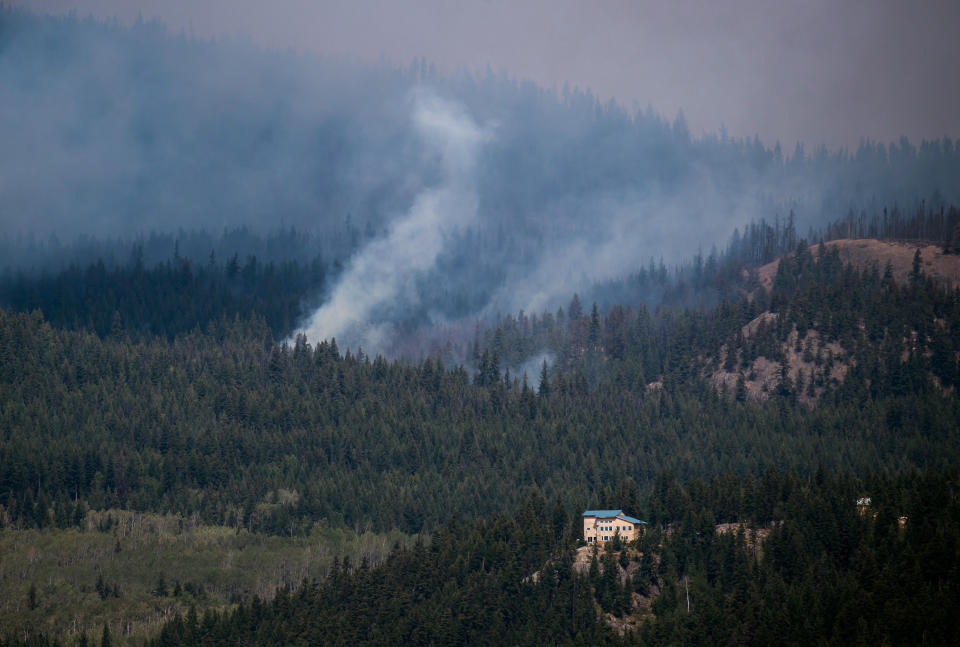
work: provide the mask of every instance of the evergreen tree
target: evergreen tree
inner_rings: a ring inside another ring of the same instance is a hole
[[[548,367],[545,359],[542,364],[538,389],[538,398],[545,399],[549,397],[551,388]]]

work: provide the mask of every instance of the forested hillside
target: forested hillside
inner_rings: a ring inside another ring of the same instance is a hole
[[[909,471],[892,477],[830,477],[819,471],[814,480],[770,471],[759,484],[730,477],[707,485],[694,481],[684,490],[667,476],[661,480],[656,501],[660,522],[633,545],[595,553],[588,573],[579,576],[572,568],[576,520],[534,495],[512,515],[474,522],[451,521],[435,532],[431,545],[397,551],[379,568],[344,564],[330,579],[278,594],[271,603],[255,600],[227,613],[180,617],[169,623],[153,645],[347,643],[378,645],[413,644],[457,645],[466,643],[532,645],[814,644],[950,644],[960,627],[954,611],[960,600],[958,480],[955,469],[949,476]],[[748,525],[736,533],[718,532],[714,519],[731,513]],[[748,537],[755,523],[774,522],[773,530],[762,543]],[[626,554],[641,555],[639,566],[623,577]],[[871,506],[862,512],[853,504],[865,491],[873,494]],[[623,633],[624,621],[640,625]]]
[[[48,16],[0,5],[0,457],[0,646],[228,644],[946,644],[955,639],[960,578],[960,208],[960,149],[953,140],[862,142],[856,150],[795,147],[719,133],[691,133],[682,113],[667,118],[567,86],[550,88],[489,71],[442,75],[428,61],[364,63],[263,48],[239,39],[202,40],[160,25]],[[618,507],[650,522],[641,541],[594,552],[579,543],[581,511]]]
[[[661,526],[746,522],[761,527],[789,519],[790,490],[825,473],[844,473],[847,480],[822,486],[847,507],[850,498],[894,486],[877,484],[922,469],[935,481],[954,471],[960,452],[958,291],[926,274],[922,255],[903,283],[887,268],[844,265],[835,246],[799,242],[779,263],[768,290],[748,272],[702,272],[701,285],[730,280],[718,306],[681,307],[679,295],[696,264],[665,274],[661,305],[585,306],[577,296],[556,312],[510,315],[477,325],[459,366],[434,357],[411,363],[339,349],[333,339],[313,346],[300,336],[291,345],[276,341],[286,308],[295,308],[296,277],[324,271],[322,264],[194,263],[184,258],[147,269],[135,263],[18,282],[22,294],[101,294],[103,301],[63,300],[55,314],[66,328],[52,326],[41,313],[0,312],[0,533],[53,533],[52,546],[73,545],[107,509],[188,519],[205,533],[276,537],[287,555],[305,545],[326,551],[321,529],[346,526],[357,532],[440,533],[451,518],[477,519],[483,537],[502,515],[523,505],[531,489],[551,502],[558,544],[551,548],[506,534],[499,552],[518,542],[524,577],[569,549],[577,511],[595,505],[623,506]],[[85,590],[73,613],[103,620],[121,635],[144,636],[167,614],[197,604],[205,623],[187,618],[170,624],[161,640],[191,642],[204,631],[234,637],[241,615],[262,642],[282,625],[281,642],[320,629],[297,625],[301,604],[317,604],[311,616],[341,618],[357,613],[409,614],[408,630],[443,636],[474,635],[487,620],[522,642],[538,642],[511,617],[552,618],[559,600],[573,594],[576,631],[558,620],[548,632],[559,642],[641,640],[644,644],[746,633],[762,639],[774,619],[755,611],[749,627],[736,624],[760,595],[794,609],[824,568],[787,525],[773,527],[761,559],[756,543],[737,544],[718,537],[690,567],[671,566],[678,534],[650,535],[659,543],[636,549],[662,561],[641,563],[647,584],[621,581],[619,589],[597,573],[581,580],[559,566],[555,589],[515,587],[515,569],[471,585],[460,576],[429,604],[418,598],[401,612],[370,601],[360,584],[347,612],[323,610],[339,588],[390,572],[397,588],[442,586],[442,578],[421,585],[403,575],[409,562],[432,563],[423,553],[397,553],[382,570],[350,569],[270,604],[293,605],[286,611],[249,599],[266,581],[293,586],[284,569],[246,585],[228,584],[208,570],[205,596],[155,596],[156,564],[130,579],[106,579],[100,598],[84,574],[71,575],[36,591],[37,600],[61,599],[63,589]],[[903,636],[914,624],[873,606],[886,624],[850,634],[838,618],[872,608],[869,599],[851,611],[840,602],[822,609],[806,635]],[[871,590],[851,569],[849,556],[831,566],[831,600]],[[706,574],[713,550],[755,559],[734,583]],[[11,578],[4,589],[17,594],[3,610],[28,636],[34,615],[15,612],[32,599]],[[682,582],[717,615],[690,621],[676,595]],[[478,620],[443,613],[448,606],[477,606]],[[210,615],[232,603],[254,604],[225,616]],[[109,331],[89,324],[113,308]],[[595,603],[613,614],[610,626],[592,613]],[[286,294],[275,276],[288,271],[292,291]],[[939,582],[928,604],[947,601]],[[949,564],[950,543],[936,549]],[[945,517],[942,531],[953,533],[956,525]],[[120,622],[137,607],[140,620]],[[632,606],[635,592],[649,605]],[[612,626],[631,627],[623,638]]]
[[[865,469],[950,466],[958,455],[957,296],[918,274],[909,285],[840,265],[835,252],[816,256],[800,253],[782,262],[772,292],[705,310],[614,309],[604,316],[571,308],[565,316],[509,317],[477,343],[478,371],[447,367],[432,358],[415,365],[340,352],[333,341],[312,347],[301,338],[291,347],[277,344],[263,319],[223,319],[173,339],[138,340],[53,329],[39,316],[3,312],[0,322],[0,388],[3,393],[0,498],[5,526],[69,526],[88,506],[199,513],[204,521],[285,534],[301,532],[319,517],[358,528],[420,530],[434,526],[455,510],[468,515],[489,514],[516,503],[524,484],[535,483],[547,494],[580,504],[605,497],[629,474],[646,493],[655,474],[668,466],[683,477],[758,472],[768,465]],[[715,388],[709,377],[719,370],[747,378],[759,357],[786,367],[761,405],[736,388]],[[529,380],[500,370],[540,348],[555,352],[555,361]],[[785,351],[809,354],[810,371],[793,377]],[[764,312],[771,321],[746,338],[740,330]],[[299,493],[295,500],[266,506],[270,495],[282,489]],[[843,380],[832,379],[835,362],[845,363]]]

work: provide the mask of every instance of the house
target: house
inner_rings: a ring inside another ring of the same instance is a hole
[[[627,515],[619,510],[588,510],[583,513],[583,532],[584,540],[589,544],[598,542],[603,543],[613,540],[617,533],[623,541],[631,541],[639,537],[646,522]]]

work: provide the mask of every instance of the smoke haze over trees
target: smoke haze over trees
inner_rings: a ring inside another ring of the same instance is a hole
[[[467,315],[554,308],[594,283],[619,279],[654,258],[673,262],[728,239],[734,227],[795,212],[800,230],[829,221],[850,210],[876,212],[888,205],[957,201],[960,155],[952,141],[865,143],[856,151],[782,151],[754,139],[733,140],[723,133],[692,137],[681,113],[670,120],[648,111],[632,112],[578,89],[549,90],[497,74],[442,76],[424,59],[402,68],[264,50],[244,41],[206,42],[169,32],[158,22],[138,22],[130,28],[71,17],[51,18],[3,8],[0,36],[0,78],[6,90],[0,100],[2,222],[7,246],[19,249],[20,265],[41,263],[43,254],[23,259],[24,239],[70,241],[76,238],[130,240],[177,230],[219,232],[244,226],[263,234],[282,224],[310,233],[317,243],[310,253],[349,267],[350,257],[371,244],[389,245],[389,230],[444,180],[443,162],[414,127],[416,96],[427,89],[491,132],[479,149],[470,180],[476,191],[477,218],[446,235],[432,265],[419,269],[405,293],[378,313],[384,321],[448,321]],[[127,250],[106,250],[126,261]]]

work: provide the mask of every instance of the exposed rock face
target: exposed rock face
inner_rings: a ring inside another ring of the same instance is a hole
[[[838,385],[843,381],[850,368],[850,356],[841,345],[835,342],[823,343],[817,330],[808,330],[798,344],[798,330],[793,330],[781,347],[786,360],[787,374],[796,391],[798,401],[813,405],[825,391]],[[781,381],[781,364],[760,355],[743,372],[747,397],[754,401],[763,401],[776,391]],[[731,393],[735,392],[740,372],[723,370],[727,352],[732,352],[725,344],[716,370],[707,372],[706,376],[717,389],[723,386]],[[766,311],[742,328],[744,339],[756,334],[762,327],[775,324],[778,315]],[[733,349],[738,355],[737,362],[739,366],[740,349]],[[810,387],[811,379],[814,384]]]

